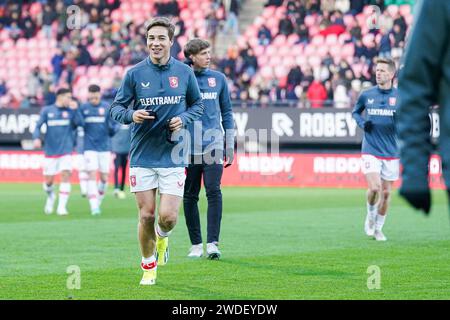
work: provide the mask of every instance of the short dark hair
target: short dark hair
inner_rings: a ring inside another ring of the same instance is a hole
[[[56,96],[62,95],[67,93],[71,93],[71,90],[68,88],[59,88],[56,92]]]
[[[152,28],[158,26],[165,27],[168,31],[169,40],[173,41],[172,40],[174,36],[175,30],[175,25],[166,17],[154,17],[148,24],[146,29],[146,33],[148,36],[148,31]]]
[[[397,71],[396,70],[396,66],[394,60],[393,60],[389,58],[384,58],[378,57],[376,61],[376,64],[383,63],[388,65],[389,69],[393,72]]]
[[[89,85],[88,90],[88,92],[94,93],[96,92],[100,92],[101,90],[100,86],[99,86],[95,84],[91,84],[93,85]]]
[[[211,44],[207,41],[199,38],[196,38],[189,40],[186,44],[184,48],[184,54],[187,59],[190,55],[194,55],[205,49],[210,48]]]

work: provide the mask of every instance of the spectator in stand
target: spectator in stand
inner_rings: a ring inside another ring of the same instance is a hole
[[[55,55],[52,58],[51,63],[53,71],[53,83],[54,85],[58,85],[61,75],[63,71],[63,63],[64,57],[63,52],[61,48],[57,48]]]
[[[132,57],[132,53],[130,48],[129,46],[125,46],[120,54],[120,58],[119,59],[118,64],[123,66],[127,66],[131,64]]]
[[[164,0],[157,2],[155,5],[156,11],[156,15],[159,16],[179,16],[180,11],[177,0]]]
[[[392,44],[394,41],[393,37],[390,31],[383,26],[382,26],[380,30],[380,34],[382,35],[380,41],[378,48],[379,56],[383,58],[390,58],[391,56]]]
[[[350,99],[347,93],[347,89],[345,86],[340,84],[336,88],[334,94],[334,107],[340,109],[345,108],[349,108],[350,106]]]
[[[299,39],[297,43],[303,43],[305,44],[309,42],[309,29],[303,24],[296,26],[296,33],[299,37]]]
[[[77,65],[81,65],[88,66],[92,65],[93,63],[91,56],[88,50],[87,49],[85,41],[83,41],[78,45],[77,50],[77,56],[76,61],[77,59]]]
[[[272,40],[272,36],[270,31],[267,27],[264,23],[258,31],[258,36],[257,34],[258,40],[258,44],[261,45],[265,46],[269,45]]]
[[[216,48],[216,42],[217,34],[219,26],[219,19],[217,19],[215,11],[210,11],[206,18],[206,27],[207,37],[211,45],[212,52],[214,53]]]
[[[288,74],[287,79],[287,84],[288,88],[293,88],[300,84],[302,80],[303,76],[303,74],[299,65],[295,65],[297,66],[292,67]]]
[[[57,19],[57,15],[56,13],[49,4],[45,4],[42,13],[42,29],[44,34],[47,39],[50,39],[52,36],[52,26],[53,22]]]
[[[225,25],[223,31],[227,35],[231,29],[232,32],[232,36],[233,34],[236,38],[239,34],[238,20],[239,12],[239,4],[238,0],[224,0],[225,7],[226,13],[226,20]]]
[[[283,4],[283,0],[268,0],[268,1],[264,6],[264,7],[273,6],[279,7],[280,6]]]
[[[292,22],[290,18],[286,15],[285,16],[283,19],[281,19],[278,26],[279,34],[283,35],[288,36],[293,33],[294,29],[293,23]]]
[[[324,86],[321,82],[315,79],[311,84],[308,89],[307,92],[307,97],[310,103],[312,109],[313,108],[322,108],[325,101],[326,101],[328,94],[327,96],[327,91]]]
[[[350,7],[351,13],[352,15],[356,15],[362,12],[364,7],[366,4],[366,0],[351,0],[350,3]]]
[[[72,48],[69,52],[67,52],[62,63],[65,71],[66,73],[66,81],[69,86],[72,86],[73,78],[74,73],[77,66],[77,59],[76,61],[77,55],[77,50],[76,48]]]
[[[0,97],[1,97],[7,94],[7,92],[8,92],[6,83],[4,79],[1,79],[0,82]]]
[[[27,86],[27,92],[28,92],[27,96],[30,102],[30,105],[35,106],[37,105],[38,96],[43,94],[42,93],[42,88],[44,80],[42,78],[39,67],[34,67],[28,79]]]
[[[10,39],[12,39],[15,43],[23,34],[23,32],[19,27],[17,23],[18,22],[12,22],[10,26],[7,28],[9,35]]]

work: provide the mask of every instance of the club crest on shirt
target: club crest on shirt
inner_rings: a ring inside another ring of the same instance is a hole
[[[208,78],[208,83],[209,87],[216,87],[216,79],[214,78]]]
[[[100,107],[98,111],[99,115],[104,115],[105,114],[105,110],[102,106],[101,109]]]
[[[170,87],[175,88],[179,87],[178,86],[178,77],[169,77],[169,81]]]
[[[63,111],[62,113],[62,117],[64,118],[68,118],[69,115],[67,111]]]
[[[395,106],[396,104],[396,97],[390,97],[389,100],[389,105],[391,106]]]

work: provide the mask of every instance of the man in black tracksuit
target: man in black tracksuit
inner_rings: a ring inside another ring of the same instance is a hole
[[[202,175],[208,201],[207,220],[207,242],[206,251],[209,259],[219,259],[221,254],[218,247],[222,213],[222,195],[220,187],[225,157],[225,167],[232,164],[234,156],[234,124],[231,103],[226,78],[222,73],[208,69],[210,62],[210,45],[207,41],[200,39],[192,39],[186,45],[184,51],[187,63],[192,65],[201,93],[205,109],[200,121],[196,121],[189,126],[191,137],[191,161],[187,169],[184,194],[184,210],[191,243],[192,245],[188,257],[197,258],[203,256],[203,249],[198,204],[199,194],[201,187]]]
[[[439,105],[440,125],[439,149],[443,164],[442,167],[447,189],[450,190],[450,31],[450,0],[427,0],[417,2],[415,22],[409,39],[404,58],[404,67],[400,70],[399,79],[399,91],[400,105],[397,113],[398,121],[397,126],[401,149],[400,156],[403,167],[402,177],[403,181],[399,193],[414,207],[428,213],[431,206],[431,199],[428,181],[428,163],[432,148],[429,132],[430,126],[428,114],[430,106]]]

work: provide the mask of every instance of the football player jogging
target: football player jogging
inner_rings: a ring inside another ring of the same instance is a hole
[[[173,44],[175,27],[167,18],[159,17],[150,21],[147,27],[147,46],[150,53],[148,57],[127,71],[111,107],[111,117],[122,124],[131,124],[130,173],[130,190],[135,196],[139,212],[138,235],[142,257],[141,266],[144,273],[140,284],[145,285],[152,285],[156,283],[157,266],[166,265],[168,258],[168,237],[176,224],[184,192],[185,172],[188,163],[189,147],[189,139],[181,136],[183,142],[173,143],[174,137],[187,130],[178,131],[193,121],[200,118],[204,108],[199,89],[192,69],[170,56],[170,49]],[[158,212],[158,220],[155,227],[156,195],[158,189],[160,196]]]
[[[84,150],[85,168],[88,173],[87,190],[90,207],[92,215],[101,215],[100,206],[105,194],[107,186],[110,169],[111,157],[111,137],[115,134],[119,127],[109,116],[109,105],[105,102],[101,100],[101,88],[97,85],[93,84],[88,87],[88,102],[80,106],[80,112],[84,120]],[[100,180],[97,186],[97,172],[100,172]]]
[[[201,119],[190,125],[191,145],[191,157],[187,172],[184,195],[184,212],[190,239],[192,245],[188,257],[195,258],[202,257],[204,251],[201,232],[198,204],[202,178],[205,188],[208,203],[207,216],[207,236],[206,251],[208,259],[219,259],[221,255],[218,245],[222,214],[222,204],[221,181],[224,165],[228,167],[232,164],[234,157],[234,124],[230,97],[225,76],[221,73],[209,69],[211,54],[210,44],[206,41],[201,39],[192,39],[185,46],[184,53],[187,58],[187,63],[192,65],[202,96],[205,109]],[[225,155],[225,164],[223,160]]]
[[[44,181],[43,186],[44,190],[47,194],[47,198],[44,211],[47,215],[53,213],[55,200],[54,183],[55,175],[61,173],[61,180],[59,188],[59,193],[57,210],[57,214],[61,216],[68,215],[67,204],[71,188],[70,182],[72,167],[72,154],[75,144],[75,133],[76,127],[82,125],[82,120],[78,111],[78,104],[72,100],[72,95],[70,90],[66,88],[59,88],[56,93],[56,99],[55,104],[43,108],[33,134],[33,142],[34,148],[39,149],[42,147],[42,141],[39,139],[41,127],[45,124],[47,128],[44,139],[44,151],[45,157],[43,165],[43,169]]]
[[[392,186],[399,176],[399,149],[397,143],[397,135],[395,127],[395,114],[397,103],[397,89],[393,87],[393,81],[395,74],[395,64],[392,60],[379,58],[376,64],[376,81],[377,85],[362,92],[359,97],[352,114],[359,127],[364,130],[364,136],[362,144],[362,171],[365,176],[368,185],[367,196],[367,214],[365,222],[365,231],[368,236],[373,237],[378,241],[386,241],[387,239],[382,231],[388,209]],[[361,116],[366,109],[366,117]]]

